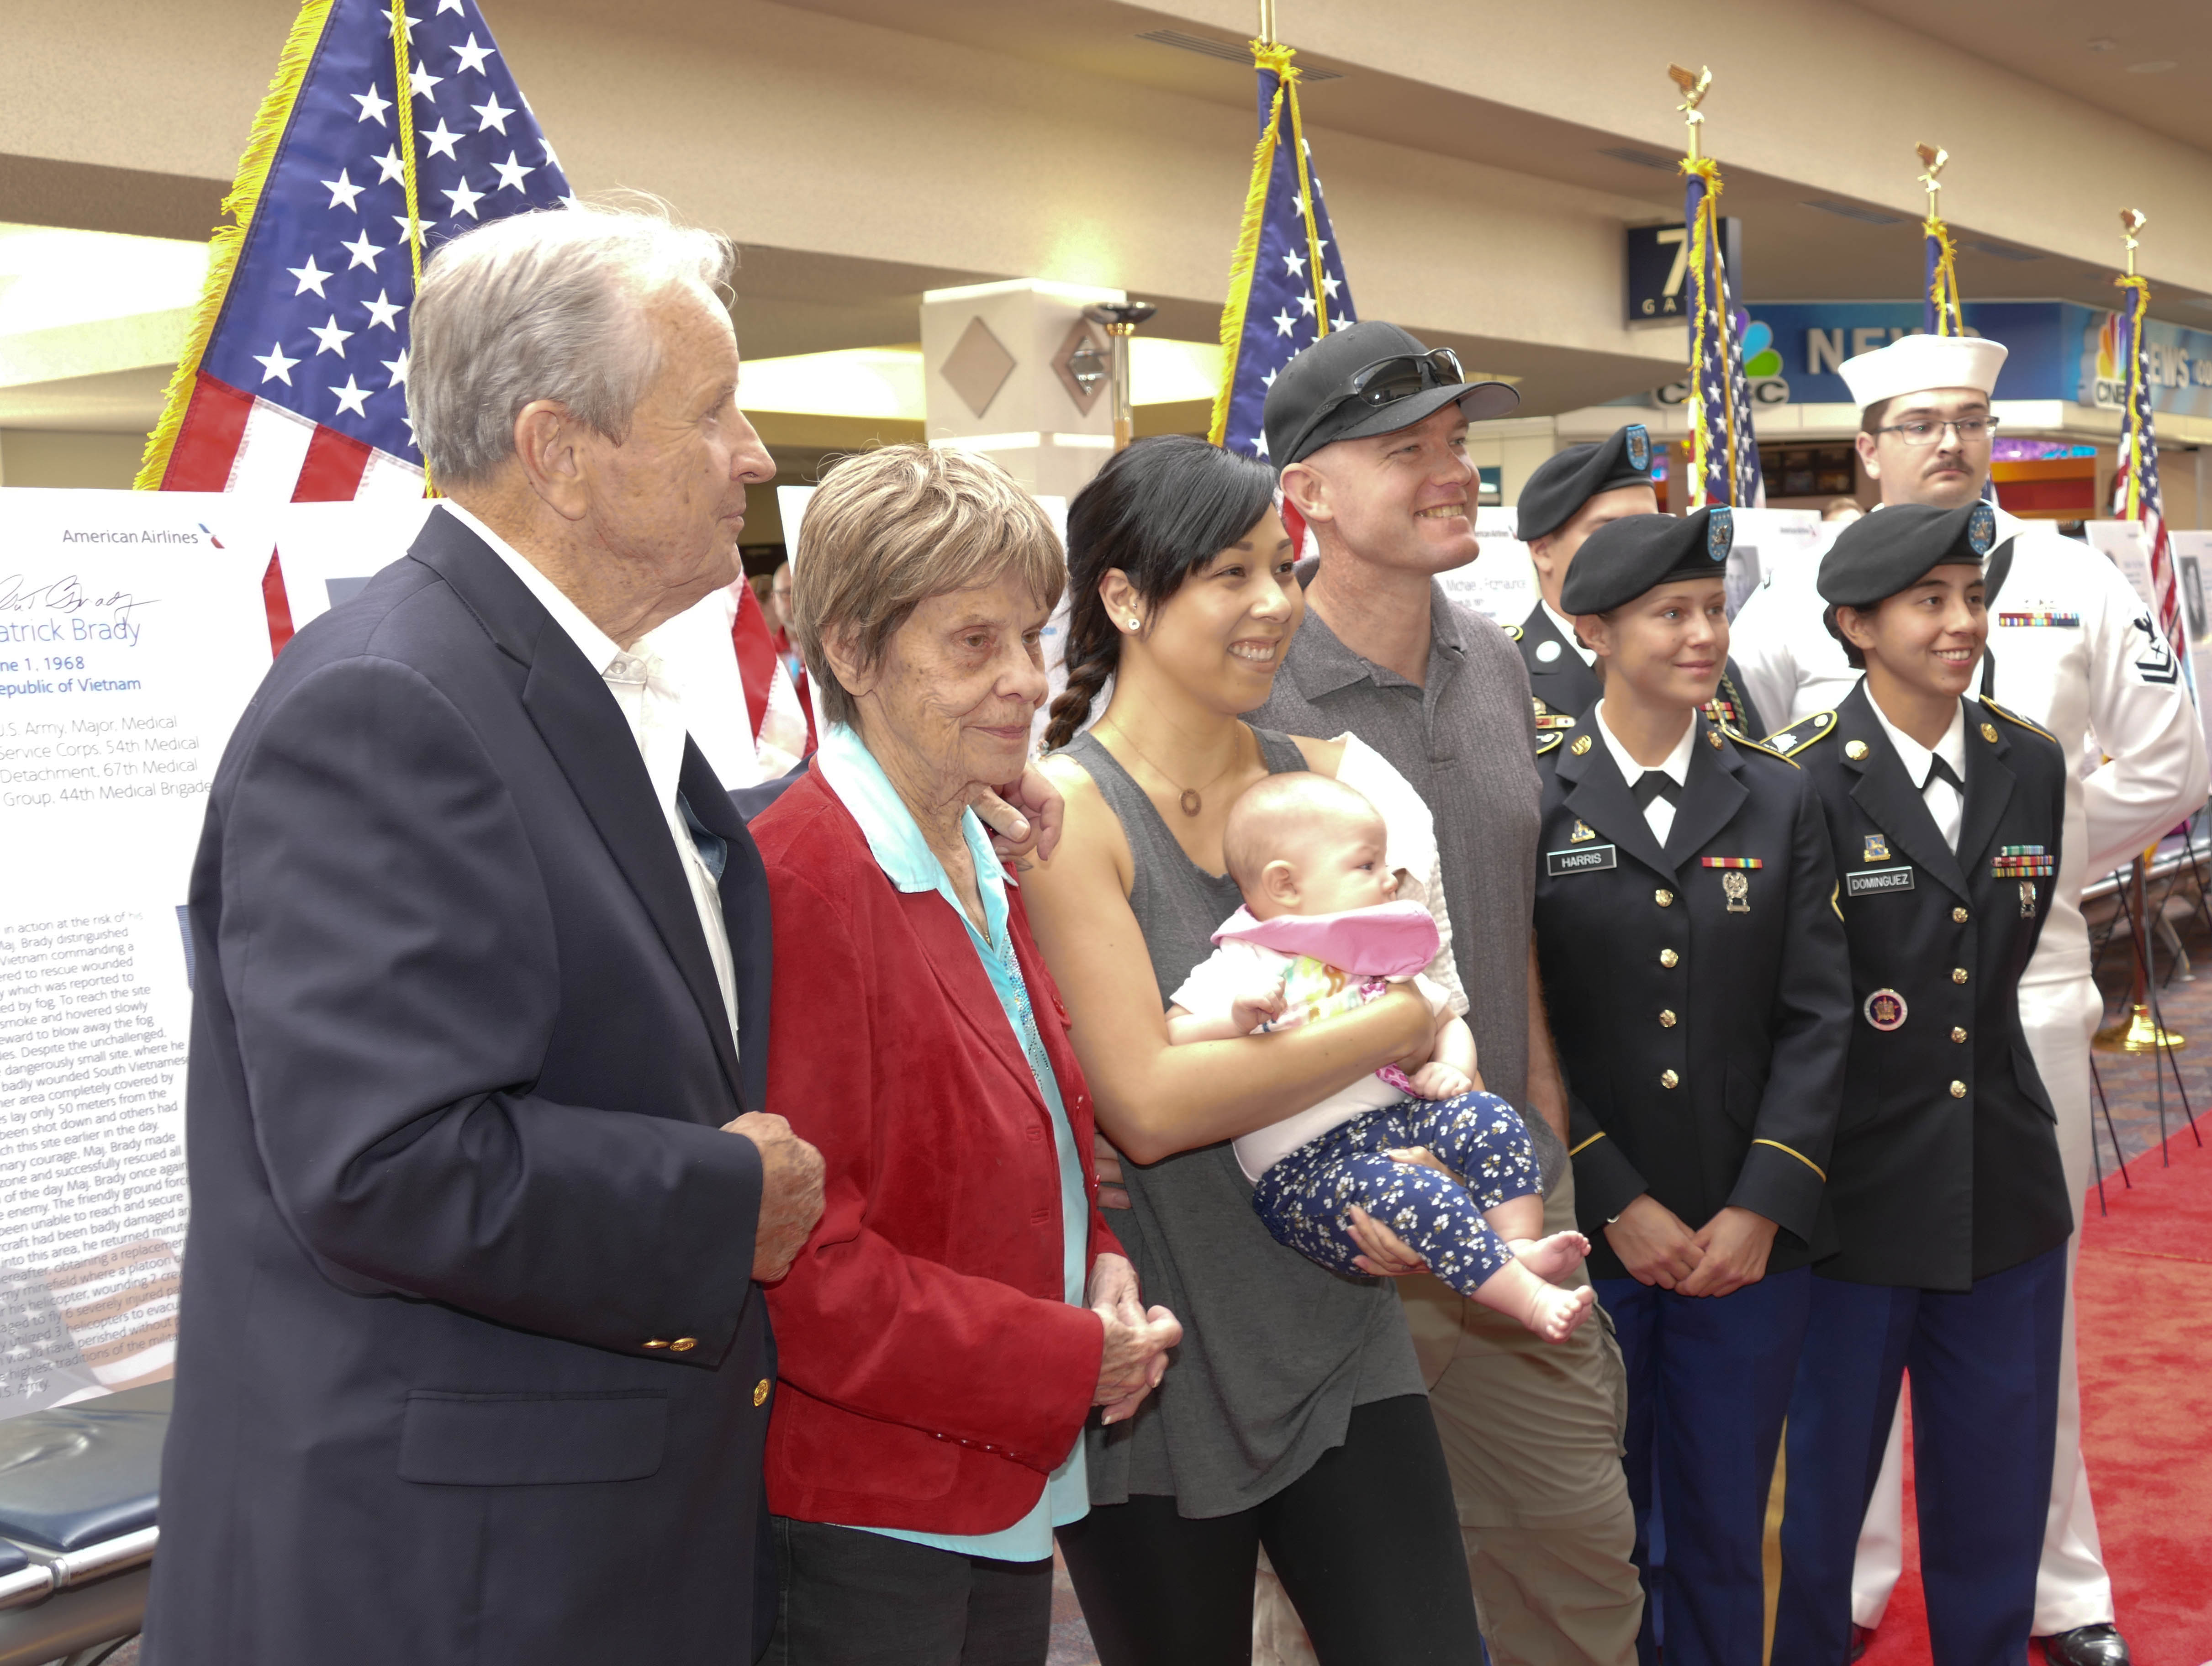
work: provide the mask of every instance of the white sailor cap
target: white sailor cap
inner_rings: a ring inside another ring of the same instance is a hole
[[[1902,337],[1879,349],[1844,361],[1838,368],[1856,404],[1863,410],[1888,398],[1940,388],[1972,388],[1990,397],[2008,350],[2003,344],[1984,337],[1917,334]]]

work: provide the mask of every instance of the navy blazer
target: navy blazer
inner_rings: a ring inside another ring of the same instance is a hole
[[[1594,1279],[1626,1275],[1602,1227],[1646,1192],[1697,1231],[1724,1207],[1744,1207],[1777,1223],[1767,1270],[1786,1272],[1835,1247],[1823,1189],[1842,1097],[1848,1037],[1849,979],[1825,818],[1808,782],[1788,761],[1703,720],[1668,839],[1660,844],[1586,709],[1571,729],[1548,733],[1541,742],[1542,831],[1534,917],[1547,1010],[1569,1093],[1570,1138],[1581,1228],[1591,1242]]]
[[[691,892],[630,730],[596,669],[495,553],[453,516],[434,510],[409,553],[289,645],[234,731],[215,780],[190,896],[197,972],[186,1112],[192,1219],[147,1639],[149,1666],[316,1661],[333,1666],[743,1658],[771,1618],[756,1600],[767,1549],[760,1469],[775,1361],[763,1301],[749,1278],[762,1180],[757,1147],[720,1126],[764,1101],[770,961],[767,888],[757,849],[701,754],[687,745],[681,787],[696,816],[729,848],[720,891],[737,976],[741,1033],[735,1049]]]
[[[1942,836],[1878,719],[1862,680],[1833,712],[1814,714],[1776,739],[1804,769],[1826,808],[1849,939],[1854,1013],[1844,1103],[1830,1177],[1842,1252],[1818,1268],[1822,1274],[1862,1282],[1959,1292],[2063,1243],[2074,1226],[2049,1098],[2027,1043],[2017,985],[2039,938],[2055,884],[2064,818],[2065,758],[2054,738],[1990,703],[1966,700],[1966,763],[1960,836],[1954,853]]]

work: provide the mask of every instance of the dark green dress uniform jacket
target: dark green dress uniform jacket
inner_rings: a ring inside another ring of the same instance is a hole
[[[1538,714],[1578,714],[1596,703],[1603,692],[1596,671],[1584,661],[1574,644],[1562,636],[1540,603],[1519,628],[1509,628],[1527,666]],[[1714,701],[1707,704],[1706,714],[1735,732],[1753,739],[1766,732],[1733,659],[1727,660]],[[1547,659],[1543,651],[1547,643],[1558,650]]]
[[[1588,714],[1540,742],[1543,798],[1535,920],[1545,996],[1567,1087],[1580,1227],[1592,1242],[1591,1276],[1625,1276],[1601,1227],[1647,1191],[1696,1230],[1727,1205],[1748,1208],[1778,1223],[1768,1268],[1784,1272],[1835,1247],[1823,1192],[1849,1046],[1850,990],[1828,837],[1820,804],[1802,773],[1786,760],[1703,720],[1670,836],[1662,849]]]
[[[1819,1272],[1855,1281],[1958,1292],[2063,1243],[2073,1220],[2056,1140],[2054,1114],[2020,1021],[2017,986],[2041,932],[2055,880],[2063,821],[2065,762],[2058,742],[1992,704],[1966,700],[1966,763],[1961,830],[1956,854],[1945,842],[1876,715],[1863,681],[1832,714],[1819,714],[1772,739],[1802,767],[1826,807],[1849,942],[1853,1004],[1848,1077],[1828,1188],[1842,1248]]]

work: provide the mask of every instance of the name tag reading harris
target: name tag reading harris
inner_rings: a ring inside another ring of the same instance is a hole
[[[1584,872],[1613,869],[1617,866],[1617,847],[1610,843],[1546,852],[1547,873],[1550,877],[1561,877]]]
[[[1914,870],[1908,866],[1850,872],[1845,877],[1846,893],[1854,897],[1889,892],[1906,892],[1914,890]]]

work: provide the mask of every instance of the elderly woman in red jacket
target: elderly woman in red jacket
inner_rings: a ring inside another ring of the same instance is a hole
[[[1034,712],[1047,693],[1038,641],[1065,577],[1059,543],[1038,505],[996,465],[957,453],[902,445],[849,459],[830,471],[809,505],[794,563],[790,627],[811,674],[824,722],[811,772],[751,826],[767,866],[778,941],[768,1103],[824,1157],[825,1214],[790,1274],[768,1297],[781,1359],[767,1462],[782,1591],[771,1662],[911,1662],[913,1666],[1041,1666],[1048,1648],[1052,1532],[1088,1510],[1081,1431],[1094,1406],[1118,1421],[1156,1384],[1181,1328],[1164,1309],[1142,1307],[1133,1269],[1096,1210],[1091,1098],[1018,897],[968,805],[979,788],[1022,774]]]

